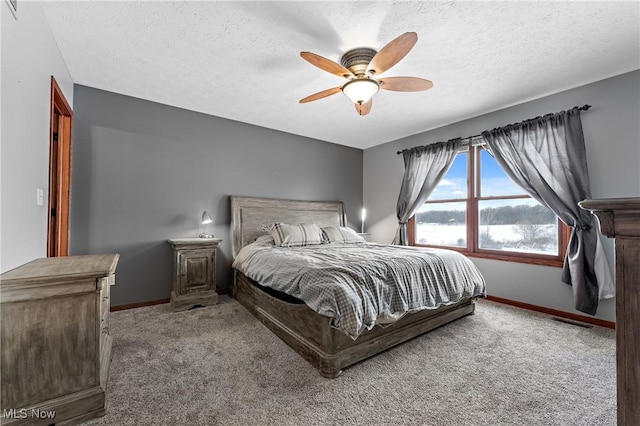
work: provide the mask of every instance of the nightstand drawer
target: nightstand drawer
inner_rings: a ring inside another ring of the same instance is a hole
[[[179,253],[180,276],[178,286],[179,290],[179,294],[187,294],[187,293],[214,289],[213,288],[215,273],[215,251],[209,250],[186,250]]]

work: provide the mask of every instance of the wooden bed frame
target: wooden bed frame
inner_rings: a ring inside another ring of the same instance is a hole
[[[331,318],[317,314],[301,301],[261,286],[238,271],[234,271],[234,297],[250,312],[286,343],[319,370],[321,375],[328,378],[336,378],[344,368],[461,317],[475,313],[475,301],[469,297],[456,304],[433,309],[427,309],[408,314],[385,328],[377,326],[364,332],[355,340],[331,326]],[[259,236],[268,233],[262,229],[262,225],[276,222],[293,223],[307,222],[325,226],[345,226],[344,206],[342,202],[301,201],[231,196],[231,214],[232,251],[234,258],[242,247],[254,241]]]

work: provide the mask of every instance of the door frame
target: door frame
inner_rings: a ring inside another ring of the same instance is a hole
[[[71,142],[73,118],[73,112],[63,93],[54,77],[52,75],[51,83],[50,125],[49,140],[49,193],[47,221],[47,257],[68,256],[69,236],[69,216],[71,173]],[[55,214],[55,221],[51,219]]]

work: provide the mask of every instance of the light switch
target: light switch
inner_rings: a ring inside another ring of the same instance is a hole
[[[36,205],[39,206],[43,206],[44,204],[44,190],[40,188],[37,188],[36,195]]]

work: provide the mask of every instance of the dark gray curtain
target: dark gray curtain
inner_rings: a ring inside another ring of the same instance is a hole
[[[550,114],[520,123],[483,132],[482,135],[490,151],[505,172],[531,196],[549,208],[566,224],[573,228],[565,260],[562,281],[572,285],[576,309],[592,315],[596,313],[599,299],[613,297],[614,293],[613,279],[609,265],[604,255],[595,217],[578,206],[578,202],[591,197],[584,141],[579,108],[554,114]]]
[[[462,144],[462,140],[458,138],[445,142],[441,142],[424,146],[416,147],[403,151],[405,170],[397,205],[397,215],[399,226],[393,244],[408,245],[408,238],[407,221],[413,216],[420,206],[424,203],[451,166]]]

